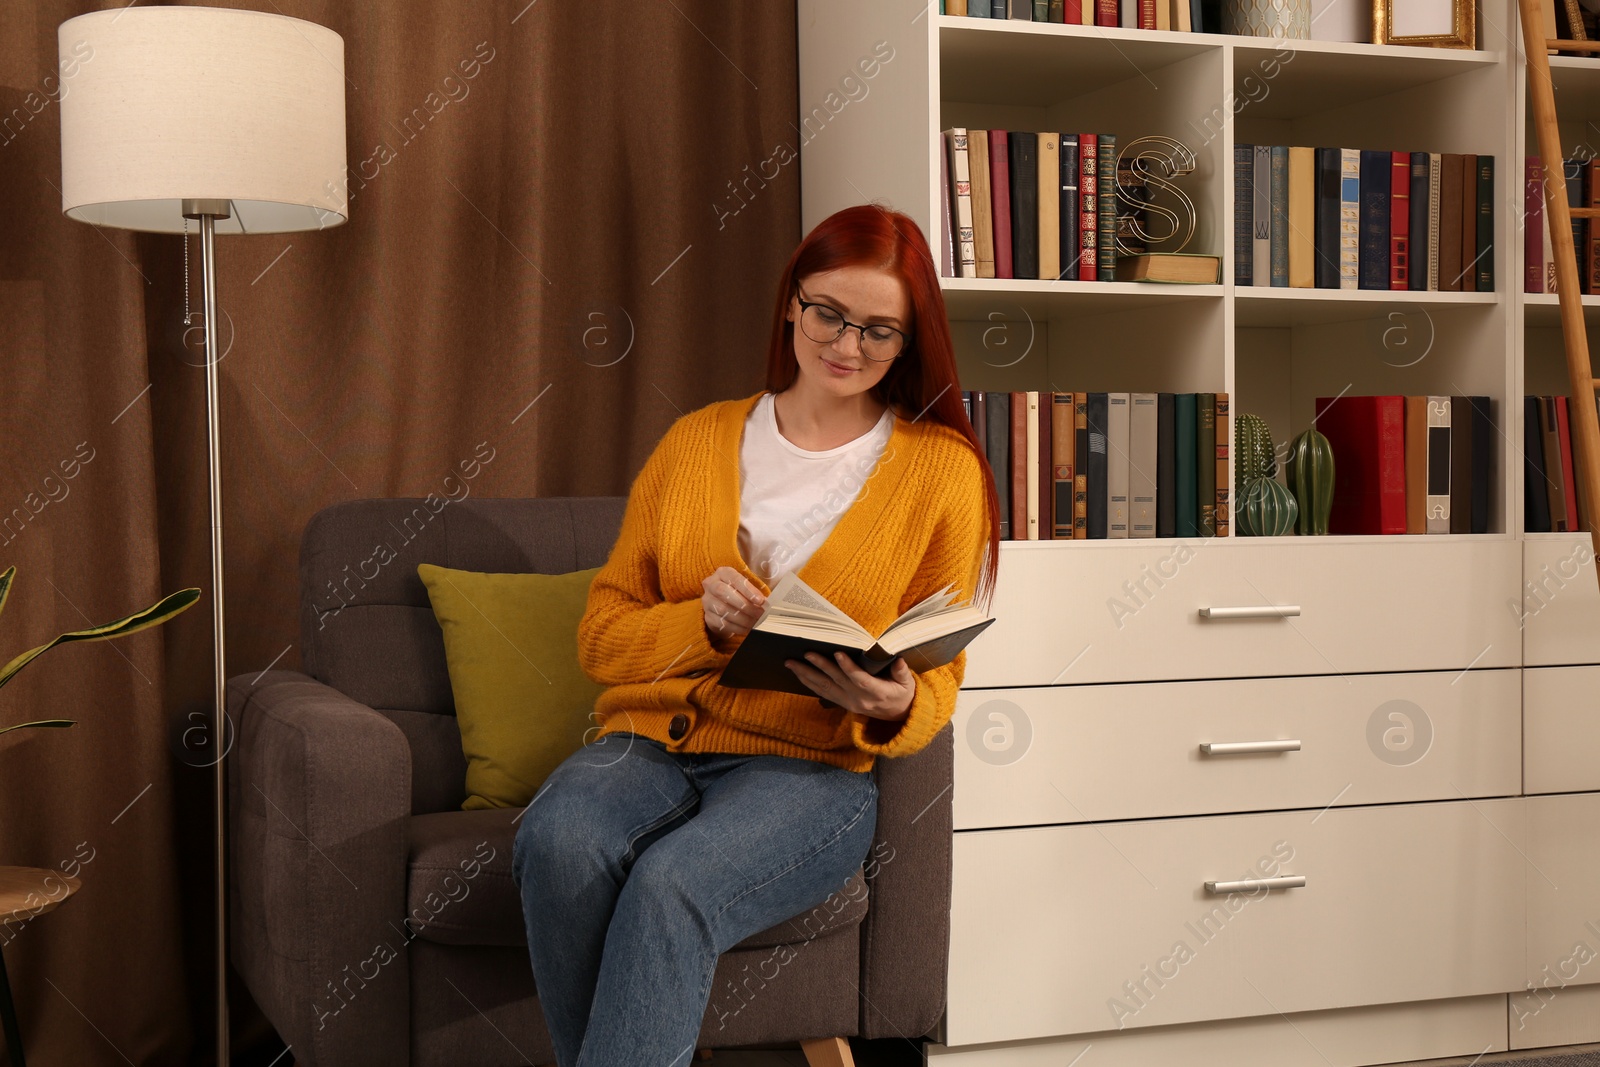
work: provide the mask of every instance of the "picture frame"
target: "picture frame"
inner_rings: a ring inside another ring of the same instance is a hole
[[[1373,44],[1383,44],[1476,49],[1476,0],[1373,0]]]

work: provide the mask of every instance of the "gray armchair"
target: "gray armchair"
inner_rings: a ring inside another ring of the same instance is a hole
[[[561,573],[603,564],[619,531],[626,498],[468,499],[453,503],[436,498],[352,501],[317,512],[304,531],[299,562],[302,670],[241,674],[228,681],[228,709],[238,731],[229,762],[232,963],[301,1066],[554,1063],[535,989],[510,864],[516,809],[462,812],[465,770],[441,635],[415,567],[422,562],[477,571]],[[846,1036],[916,1038],[930,1033],[943,1011],[950,893],[952,734],[948,725],[922,753],[876,763],[880,802],[874,846],[839,907],[820,907],[745,940],[721,958],[701,1034],[702,1048],[802,1042],[813,1063],[850,1063]],[[769,964],[780,944],[806,946],[780,969]]]

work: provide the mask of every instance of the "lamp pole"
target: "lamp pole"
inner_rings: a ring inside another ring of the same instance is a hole
[[[206,398],[209,472],[214,648],[213,780],[215,824],[215,847],[216,1025],[217,1067],[228,1067],[230,1056],[229,1011],[227,991],[228,900],[226,878],[226,785],[227,723],[225,677],[221,455],[220,448],[216,280],[214,241],[215,220],[231,216],[231,202],[225,199],[183,199],[182,215],[199,220],[206,361]]]

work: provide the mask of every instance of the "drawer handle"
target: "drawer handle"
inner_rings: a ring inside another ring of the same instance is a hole
[[[1202,755],[1221,755],[1299,751],[1302,746],[1301,741],[1297,739],[1269,740],[1241,742],[1212,742],[1200,743],[1199,748]]]
[[[1237,607],[1202,607],[1198,609],[1200,617],[1214,619],[1259,618],[1298,616],[1302,613],[1299,605],[1257,605]]]
[[[1231,881],[1206,881],[1203,886],[1208,894],[1226,894],[1240,892],[1249,892],[1261,889],[1283,889],[1305,887],[1307,878],[1302,875],[1285,875],[1275,877],[1247,879]]]

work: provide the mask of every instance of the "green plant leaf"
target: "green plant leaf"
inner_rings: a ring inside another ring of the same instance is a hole
[[[61,728],[70,727],[76,724],[75,720],[55,719],[48,719],[0,727],[0,735],[15,730],[29,728]]]
[[[0,670],[0,688],[35,658],[59,644],[75,641],[90,641],[105,640],[126,636],[163,623],[185,610],[198,600],[202,591],[196,587],[188,587],[167,596],[150,607],[121,619],[87,629],[63,634],[45,644],[22,653]],[[11,571],[6,572],[7,582]]]

